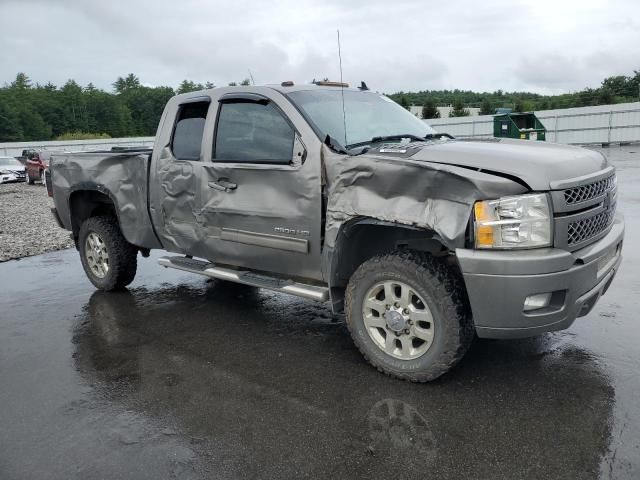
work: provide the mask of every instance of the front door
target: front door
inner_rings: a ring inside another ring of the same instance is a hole
[[[198,208],[198,226],[204,243],[199,255],[218,263],[306,278],[321,279],[321,183],[320,142],[298,111],[280,94],[272,90],[256,88],[256,93],[227,93],[218,98],[216,122],[208,121],[206,145],[210,145],[210,150],[204,150],[209,158],[202,162]]]

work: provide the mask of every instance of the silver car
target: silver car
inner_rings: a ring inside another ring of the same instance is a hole
[[[13,157],[4,156],[0,156],[0,183],[17,182],[25,182],[25,166],[21,164],[18,160]]]

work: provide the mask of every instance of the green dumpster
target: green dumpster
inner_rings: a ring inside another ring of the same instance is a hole
[[[534,113],[529,112],[527,113],[515,113],[499,114],[494,116],[494,137],[503,137],[519,139],[545,141],[546,129],[542,123],[537,118]]]

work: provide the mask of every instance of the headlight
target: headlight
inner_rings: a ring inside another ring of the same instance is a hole
[[[507,249],[544,247],[552,244],[552,220],[548,197],[546,194],[530,194],[526,195],[504,197],[497,200],[481,201],[474,203],[474,220],[475,242],[476,248],[489,249]]]

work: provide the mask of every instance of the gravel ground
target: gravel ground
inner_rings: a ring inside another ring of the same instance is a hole
[[[0,184],[0,262],[67,248],[75,246],[67,230],[59,228],[50,212],[53,202],[46,194],[44,187],[40,184],[28,185],[24,183],[14,183],[10,184]]]

